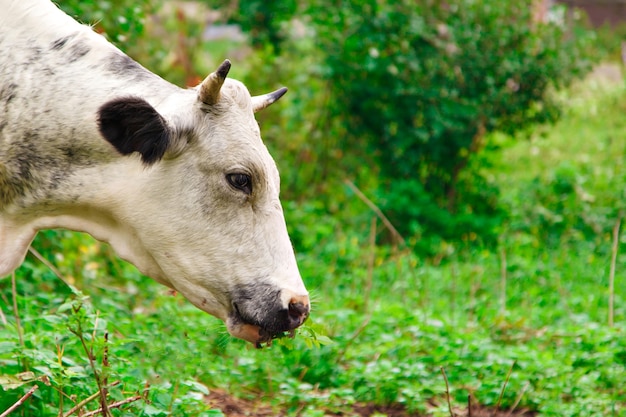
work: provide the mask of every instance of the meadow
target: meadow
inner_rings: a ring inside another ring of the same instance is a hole
[[[553,126],[540,126],[531,138],[490,156],[497,162],[488,170],[517,214],[510,222],[525,222],[529,231],[504,231],[497,251],[476,247],[457,253],[451,247],[439,263],[419,258],[406,249],[377,244],[373,237],[385,227],[375,213],[345,185],[346,209],[372,219],[360,226],[372,236],[346,228],[335,217],[319,215],[309,203],[286,202],[287,221],[301,246],[297,247],[300,269],[313,295],[313,314],[295,339],[282,340],[260,351],[229,337],[223,325],[145,277],[112,254],[109,248],[84,235],[67,232],[43,232],[33,246],[47,262],[30,255],[15,276],[0,280],[2,303],[0,355],[1,409],[5,410],[36,384],[39,388],[13,415],[31,416],[66,415],[72,406],[98,392],[98,384],[109,383],[109,403],[136,398],[111,413],[120,416],[217,416],[221,414],[205,396],[214,389],[270,407],[278,415],[302,416],[355,415],[359,404],[394,405],[412,415],[450,416],[448,401],[457,413],[470,402],[508,410],[531,410],[542,416],[626,416],[625,252],[616,254],[613,290],[609,291],[613,234],[603,234],[590,241],[571,228],[555,242],[535,217],[600,216],[623,190],[626,123],[622,116],[626,107],[622,85],[596,89],[592,80],[567,93],[569,108],[562,120]],[[572,192],[550,196],[560,201],[561,213],[540,198],[568,180]],[[609,321],[609,296],[614,296],[611,325]],[[618,249],[624,244],[624,232],[619,232]],[[97,397],[84,409],[97,409]],[[508,139],[497,135],[494,142]]]
[[[327,145],[340,140],[343,129],[331,123],[320,127],[320,119],[306,119],[299,113],[327,100],[322,83],[299,72],[314,58],[305,39],[298,47],[303,60],[279,66],[296,90],[260,121],[262,133],[283,175],[283,207],[301,272],[312,299],[312,315],[293,339],[281,339],[260,350],[229,336],[223,324],[116,257],[110,248],[86,235],[65,231],[44,231],[38,235],[24,264],[12,276],[0,278],[0,416],[96,416],[105,402],[111,416],[395,416],[626,416],[626,162],[626,89],[623,78],[609,80],[599,72],[568,87],[549,92],[563,111],[556,123],[533,123],[521,133],[490,132],[484,136],[484,151],[471,156],[467,166],[496,191],[504,217],[495,230],[495,244],[469,232],[459,240],[428,240],[428,254],[415,249],[421,235],[392,232],[376,187],[381,182],[376,167],[348,165],[333,171],[320,162],[330,154],[315,154]],[[248,64],[232,68],[236,77],[251,82],[255,89],[271,82],[259,78],[258,68],[269,52],[261,50],[246,57]],[[218,60],[222,51],[242,50],[242,44],[219,44],[213,59]],[[350,160],[351,156],[333,148],[330,161]],[[178,81],[179,73],[154,67]],[[204,55],[191,56],[205,70]],[[130,38],[150,52],[143,39]],[[315,136],[322,129],[333,137]]]

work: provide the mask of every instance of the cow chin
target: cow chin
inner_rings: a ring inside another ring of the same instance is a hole
[[[239,322],[235,319],[230,318],[226,321],[227,329],[231,336],[253,343],[257,347],[261,347],[262,343],[270,341],[272,339],[262,336],[262,332],[260,327],[255,325],[242,323]]]
[[[271,344],[272,340],[283,336],[294,337],[296,326],[291,328],[286,328],[283,330],[277,329],[269,330],[258,325],[242,322],[240,316],[236,313],[230,315],[226,322],[227,329],[231,336],[244,340],[253,344],[258,348],[262,347],[264,343]]]

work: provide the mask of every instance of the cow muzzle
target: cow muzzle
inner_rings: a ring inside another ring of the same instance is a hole
[[[250,342],[259,348],[265,343],[270,344],[273,339],[286,336],[293,337],[296,329],[304,323],[310,314],[310,303],[308,295],[298,295],[285,290],[275,296],[273,300],[261,299],[257,297],[250,298],[244,297],[233,300],[233,309],[226,322],[229,333],[233,336]]]

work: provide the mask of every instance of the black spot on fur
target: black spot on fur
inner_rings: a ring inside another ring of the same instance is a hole
[[[138,151],[141,155],[142,161],[146,164],[151,164],[161,159],[166,151],[170,142],[171,133],[161,115],[148,103],[141,98],[133,97],[127,97],[114,100],[103,105],[99,110],[98,121],[100,131],[104,138],[114,146],[121,154],[127,155]]]
[[[72,35],[64,37],[58,39],[53,42],[52,43],[50,47],[51,50],[60,50],[66,45],[68,41],[74,37],[75,36]]]
[[[4,164],[0,164],[0,208],[10,203],[15,199],[24,195],[33,190],[36,182],[33,173],[44,166],[44,162],[37,152],[35,144],[38,140],[39,136],[37,132],[27,131],[23,133],[19,145],[10,145],[4,151],[11,158]]]
[[[101,62],[105,70],[113,74],[120,79],[130,80],[137,82],[156,77],[156,76],[136,62],[128,56],[118,52],[111,54]]]
[[[76,156],[76,150],[71,147],[62,146],[60,149],[63,154],[66,158],[71,160],[75,158]]]
[[[39,61],[40,61],[42,56],[43,52],[41,48],[37,46],[35,46],[31,48],[30,47],[26,54],[27,58],[23,63],[22,65],[27,68],[34,65]]]
[[[132,59],[126,55],[117,53],[111,55],[108,61],[106,66],[107,70],[117,75],[126,75],[126,74],[139,71],[144,72],[144,68]]]
[[[10,84],[5,85],[0,88],[0,103],[3,103],[6,107],[17,95],[16,91],[18,86],[14,83],[10,83]]]
[[[83,42],[75,42],[70,45],[69,50],[69,63],[75,62],[77,61],[89,53],[91,49],[88,45]]]

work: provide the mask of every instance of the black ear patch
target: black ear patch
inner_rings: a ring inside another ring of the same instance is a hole
[[[133,97],[126,97],[111,101],[103,105],[98,111],[98,121],[99,129],[104,138],[114,146],[121,154],[127,155],[138,151],[141,155],[142,161],[146,164],[151,164],[161,159],[169,146],[171,137],[171,133],[164,119],[151,105],[141,98]]]

